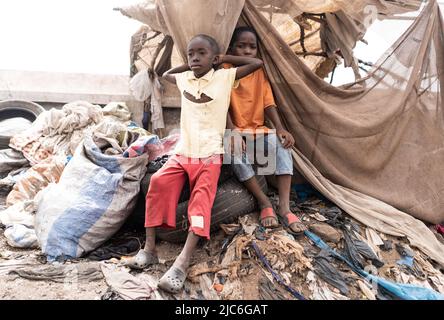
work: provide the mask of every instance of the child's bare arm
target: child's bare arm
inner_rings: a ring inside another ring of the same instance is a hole
[[[223,63],[228,63],[233,65],[237,67],[236,79],[240,79],[252,73],[263,66],[263,61],[259,59],[255,58],[242,56],[224,55],[218,55],[218,63],[222,64]]]
[[[183,65],[176,67],[173,68],[165,72],[162,76],[162,78],[163,78],[169,82],[176,84],[176,79],[174,75],[175,74],[184,72],[190,70],[188,64],[183,64]]]
[[[237,129],[236,128],[233,123],[231,117],[230,113],[228,111],[227,116],[226,129],[233,130]]]
[[[236,127],[232,121],[230,113],[227,113],[227,122],[226,126],[227,130],[230,130],[229,133],[231,137],[230,142],[230,152],[233,156],[233,154],[239,155],[246,150],[246,145],[244,141],[237,130],[236,131]]]
[[[281,142],[284,147],[285,148],[289,148],[293,146],[295,142],[295,141],[292,135],[286,130],[285,130],[283,126],[279,115],[275,107],[269,107],[265,109],[265,113],[267,117],[271,120],[275,127],[277,136],[281,139]]]

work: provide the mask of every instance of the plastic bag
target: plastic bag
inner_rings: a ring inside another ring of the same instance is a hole
[[[28,200],[33,200],[37,193],[47,187],[51,183],[57,183],[64,169],[64,164],[67,158],[57,157],[51,157],[53,158],[46,159],[26,171],[19,181],[16,182],[12,190],[7,197],[6,202],[7,206],[11,206],[20,202]]]
[[[148,158],[146,154],[133,158],[125,158],[121,155],[105,155],[98,146],[101,142],[94,140],[89,134],[77,149],[73,157],[65,168],[58,184],[49,186],[42,193],[37,205],[37,210],[35,227],[40,246],[50,262],[57,259],[77,258],[97,248],[118,231],[134,208],[137,200],[140,188],[140,182],[145,175]]]
[[[19,224],[14,224],[6,229],[4,233],[8,244],[13,247],[20,248],[38,248],[38,243],[37,238],[34,230],[23,225]]]
[[[21,152],[13,150],[14,149],[2,149],[4,150],[0,150],[0,178],[4,178],[5,177],[13,170],[23,167],[27,166],[29,162],[25,158]]]
[[[171,155],[180,138],[180,134],[174,134],[160,140],[159,140],[158,136],[154,135],[148,136],[143,136],[139,138],[126,149],[123,155],[125,157],[136,157],[147,152],[149,157],[148,161],[152,161],[156,159],[165,155]]]
[[[23,201],[11,206],[4,210],[0,212],[0,225],[5,225],[3,226],[9,227],[18,224],[24,225],[30,227],[34,227],[34,216],[33,214],[35,210],[34,203],[33,201]]]

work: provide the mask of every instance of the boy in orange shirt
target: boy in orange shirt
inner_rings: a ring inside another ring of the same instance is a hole
[[[307,229],[295,214],[291,212],[289,203],[291,182],[291,178],[293,174],[293,163],[290,149],[294,144],[294,139],[290,133],[284,129],[278,114],[271,87],[262,67],[239,81],[237,86],[232,90],[230,107],[227,127],[247,135],[248,140],[254,140],[257,150],[263,146],[268,150],[269,154],[275,152],[276,167],[273,173],[277,176],[279,196],[279,208],[278,213],[285,225],[294,233],[300,233]],[[244,152],[241,158],[234,156],[233,170],[238,178],[255,197],[258,201],[261,209],[260,216],[261,224],[265,227],[272,228],[278,226],[278,220],[272,206],[271,202],[261,189],[256,178],[255,173],[245,153]],[[230,44],[229,53],[236,56],[256,58],[257,54],[257,35],[254,29],[247,27],[240,27],[235,30]],[[276,129],[276,134],[264,125],[265,115],[272,121]]]

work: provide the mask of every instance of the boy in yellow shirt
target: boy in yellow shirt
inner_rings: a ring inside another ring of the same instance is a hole
[[[218,43],[208,35],[197,35],[189,42],[187,50],[188,64],[168,70],[163,76],[166,80],[176,84],[181,92],[181,115],[180,124],[181,136],[174,154],[162,168],[152,176],[146,199],[146,216],[145,220],[146,236],[145,247],[132,259],[127,262],[130,267],[142,269],[158,262],[155,246],[155,227],[176,228],[176,211],[180,194],[187,177],[190,184],[191,194],[188,206],[188,215],[190,226],[188,236],[183,249],[172,266],[159,281],[159,288],[172,293],[177,293],[183,286],[191,257],[200,238],[210,239],[211,212],[216,192],[224,152],[223,139],[225,131],[231,91],[235,81],[255,71],[264,64],[257,58],[220,55]],[[214,66],[225,62],[237,66],[237,68],[215,70]]]

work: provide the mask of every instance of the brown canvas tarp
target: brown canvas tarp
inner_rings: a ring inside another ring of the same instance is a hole
[[[247,1],[243,14],[245,21],[256,29],[261,39],[261,53],[279,105],[279,109],[287,127],[296,138],[295,165],[308,180],[325,195],[358,220],[376,229],[389,234],[407,236],[412,244],[420,248],[431,257],[444,265],[444,248],[425,225],[414,217],[436,224],[444,220],[444,171],[443,82],[444,44],[443,21],[436,1],[431,1],[415,22],[381,59],[369,76],[358,83],[342,88],[333,87],[317,77],[294,55],[253,5]]]
[[[357,19],[361,14],[365,7],[371,6],[377,9],[380,14],[389,15],[396,13],[401,13],[419,9],[421,2],[420,0],[397,0],[393,1],[389,0],[334,0],[250,0],[259,10],[265,11],[269,11],[271,6],[275,12],[283,12],[295,17],[303,13],[319,13],[344,11],[349,15]]]
[[[444,220],[444,198],[441,193],[444,189],[444,180],[441,175],[444,156],[444,140],[441,81],[444,45],[441,16],[437,4],[431,3],[403,36],[377,64],[374,71],[365,79],[344,89],[331,86],[308,70],[274,32],[253,6],[247,3],[244,18],[258,30],[261,40],[262,56],[279,105],[279,109],[287,126],[297,139],[297,147],[324,176],[336,183],[354,190],[360,191],[391,204],[404,211],[423,220],[438,223]]]
[[[328,73],[335,65],[331,62],[339,59],[338,48],[345,62],[345,66],[352,66],[356,79],[360,78],[358,65],[353,54],[353,50],[357,42],[363,38],[367,28],[375,19],[418,9],[422,1],[418,0],[357,0],[353,1],[341,0],[252,0],[252,2],[296,52],[299,52],[299,56],[313,71],[317,70],[326,59],[323,53],[332,60],[323,66],[323,70],[320,74]],[[117,9],[123,14],[149,25],[152,30],[173,36],[175,43],[179,48],[179,52],[183,52],[189,39],[198,33],[206,33],[217,39],[225,50],[231,35],[230,29],[235,25],[244,4],[244,0],[229,0],[213,1],[191,0],[172,1],[166,0],[147,0],[142,3]],[[323,14],[322,23],[302,15],[303,14]],[[302,38],[302,29],[305,29],[304,46],[297,39]],[[147,57],[146,53],[141,53],[141,57]],[[306,49],[310,54],[302,54]],[[206,22],[202,24],[202,16]],[[189,8],[194,8],[191,14]]]

